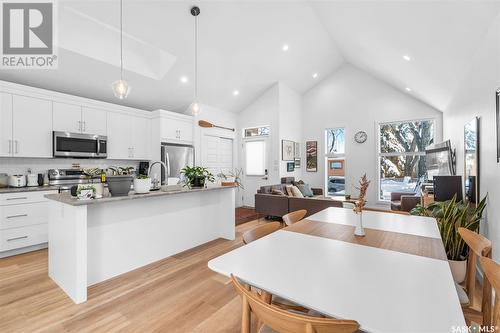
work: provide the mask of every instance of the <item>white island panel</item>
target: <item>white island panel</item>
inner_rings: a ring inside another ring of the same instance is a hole
[[[50,199],[49,206],[49,275],[77,304],[87,300],[87,286],[98,283],[213,240],[219,238],[233,240],[235,236],[235,205],[234,188],[215,188],[203,190],[183,191],[176,194],[143,196],[139,199],[130,196],[115,200],[106,199],[94,200],[85,206],[61,195],[46,196]]]

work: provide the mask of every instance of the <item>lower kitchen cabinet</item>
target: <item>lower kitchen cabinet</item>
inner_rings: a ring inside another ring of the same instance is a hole
[[[43,195],[54,193],[56,191],[38,191],[36,192],[26,192],[6,193],[0,194],[0,258],[13,254],[29,251],[31,246],[47,243],[48,239],[48,205],[47,200]],[[10,252],[14,250],[19,250],[14,253]]]

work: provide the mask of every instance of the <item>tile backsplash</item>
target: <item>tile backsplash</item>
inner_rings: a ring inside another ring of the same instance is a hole
[[[95,167],[102,168],[107,168],[111,166],[133,166],[136,170],[139,165],[139,161],[118,160],[98,159],[77,159],[55,158],[0,158],[0,173],[7,173],[8,175],[19,174],[27,174],[29,169],[31,169],[32,173],[45,173],[50,169],[65,169],[72,168],[74,164],[79,164],[81,168]]]

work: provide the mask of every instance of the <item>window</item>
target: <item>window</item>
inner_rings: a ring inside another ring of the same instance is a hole
[[[263,140],[257,140],[253,141],[249,141],[245,142],[245,168],[247,176],[263,176],[266,172],[265,168],[266,142]]]
[[[379,182],[379,200],[390,200],[391,192],[406,192],[411,193],[416,191],[419,180],[426,176],[427,169],[426,168],[425,148],[434,142],[434,124],[433,120],[419,120],[412,121],[385,123],[379,124],[379,154],[378,158],[380,175]]]
[[[244,136],[245,138],[263,136],[268,136],[270,132],[270,127],[268,126],[261,126],[263,127],[248,128],[244,129]]]
[[[326,129],[325,134],[325,141],[326,153],[325,157],[326,161],[326,192],[330,196],[341,196],[345,195],[345,128],[338,127],[340,128],[334,128]]]

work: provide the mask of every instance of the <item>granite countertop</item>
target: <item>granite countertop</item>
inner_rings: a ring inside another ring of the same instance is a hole
[[[225,189],[230,189],[237,186],[212,186],[214,187],[202,188],[185,189],[165,192],[160,190],[158,191],[152,191],[148,193],[142,194],[137,194],[133,191],[129,192],[128,196],[119,196],[115,197],[111,196],[106,196],[102,198],[97,199],[85,200],[80,200],[74,197],[72,197],[70,193],[66,193],[50,194],[45,195],[46,199],[57,201],[66,204],[74,206],[82,206],[96,204],[119,201],[141,199],[158,197],[172,195],[197,192],[202,192],[218,190]]]
[[[47,191],[51,191],[58,190],[59,186],[37,186],[35,187],[6,187],[0,188],[0,194],[9,193],[18,193],[26,192]]]

